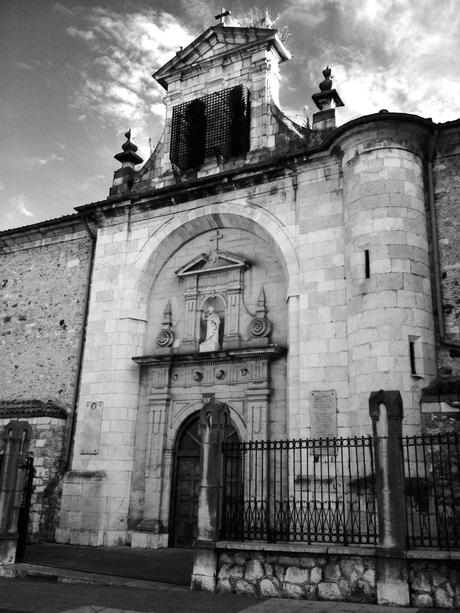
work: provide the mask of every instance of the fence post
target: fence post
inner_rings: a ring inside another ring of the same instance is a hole
[[[217,558],[215,544],[219,537],[221,514],[221,502],[223,463],[222,444],[225,439],[225,432],[230,419],[228,406],[223,403],[212,401],[202,407],[200,417],[200,426],[202,441],[201,466],[201,478],[198,513],[198,535],[194,545],[194,562],[191,585],[192,589],[214,591],[216,584]]]
[[[405,555],[407,536],[404,483],[404,471],[401,442],[403,411],[402,399],[399,391],[385,391],[372,392],[369,398],[369,411],[372,422],[375,456],[376,484],[376,496],[379,532],[376,572],[377,590],[377,600],[379,604],[406,606],[410,604],[409,590],[406,559]]]
[[[25,462],[31,433],[31,428],[29,424],[17,421],[10,421],[4,430],[3,441],[3,460],[0,471],[0,566],[11,564],[15,562],[16,551],[18,536],[18,517],[22,494],[23,480],[19,478],[19,470]]]

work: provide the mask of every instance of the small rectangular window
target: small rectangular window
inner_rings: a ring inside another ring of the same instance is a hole
[[[365,274],[365,278],[368,279],[370,278],[370,253],[368,248],[364,252],[364,256]]]
[[[410,339],[409,344],[409,352],[410,362],[411,374],[416,376],[417,372],[416,367],[415,346],[415,341]]]

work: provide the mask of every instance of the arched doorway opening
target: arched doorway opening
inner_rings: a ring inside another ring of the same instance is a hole
[[[177,435],[174,450],[174,456],[172,490],[170,514],[170,539],[169,546],[174,547],[191,548],[197,536],[198,518],[198,506],[201,476],[200,458],[202,445],[199,425],[200,413],[198,412],[190,416],[182,425]],[[238,441],[239,437],[234,426],[230,423],[227,428],[226,441]]]

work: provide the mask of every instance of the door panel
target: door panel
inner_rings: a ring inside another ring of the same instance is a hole
[[[186,457],[178,457],[177,459],[177,479],[175,513],[175,521],[174,519],[175,533],[174,546],[179,547],[191,547],[197,535],[198,505],[198,501],[200,485],[200,456]]]

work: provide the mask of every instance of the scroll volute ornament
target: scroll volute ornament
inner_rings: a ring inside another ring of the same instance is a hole
[[[170,347],[174,344],[175,336],[174,332],[172,329],[172,317],[171,304],[169,300],[163,314],[162,330],[161,330],[156,339],[157,346],[164,348]]]
[[[257,305],[256,316],[251,321],[249,325],[249,332],[252,337],[269,337],[272,330],[272,325],[270,321],[266,316],[267,311],[266,304],[266,299],[264,289],[262,286],[259,295]]]

